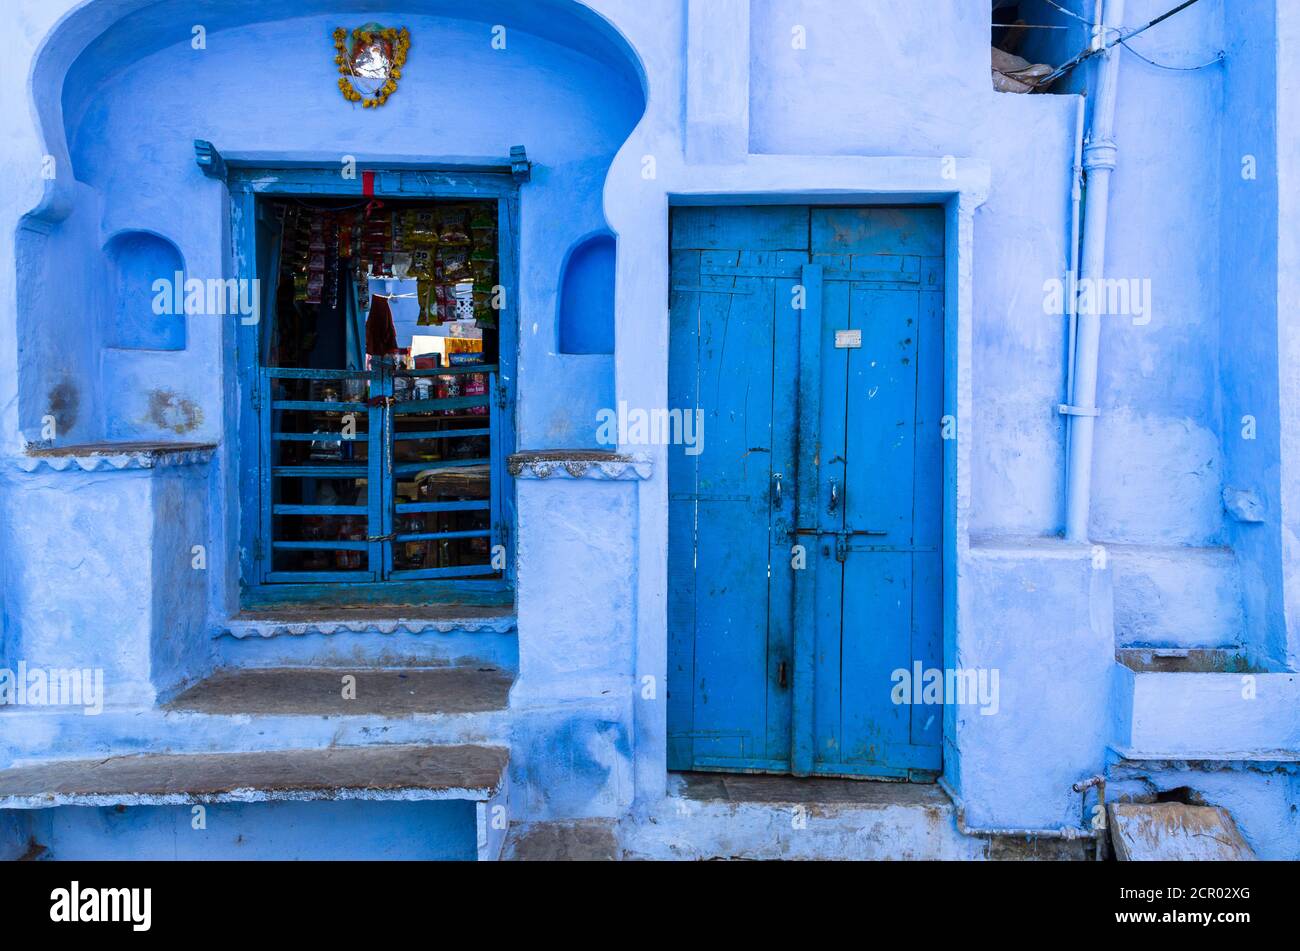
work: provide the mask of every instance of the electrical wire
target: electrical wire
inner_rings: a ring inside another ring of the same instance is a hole
[[[1053,0],[1044,0],[1047,4],[1070,17],[1080,21],[1091,28],[1091,22],[1085,17],[1061,5]]]
[[[1162,69],[1173,71],[1196,71],[1220,64],[1226,60],[1226,53],[1222,50],[1218,52],[1214,59],[1198,65],[1188,66],[1179,66],[1160,63],[1149,58],[1135,49],[1125,40],[1120,39],[1120,44],[1130,53],[1152,66]]]
[[[1183,2],[1140,27],[1122,31],[1111,27],[1111,32],[1118,33],[1116,39],[1103,41],[1099,47],[1089,47],[1058,67],[1050,74],[1039,80],[1038,86],[1046,86],[1089,59],[1144,32],[1196,4],[1200,0],[1185,0]]]

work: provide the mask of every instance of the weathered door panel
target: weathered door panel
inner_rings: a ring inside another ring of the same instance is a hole
[[[675,243],[716,244],[719,236],[734,236],[739,248],[674,249],[670,405],[688,411],[703,410],[704,451],[692,456],[686,446],[670,446],[670,638],[670,763],[673,767],[783,771],[788,768],[790,741],[789,685],[792,590],[788,576],[773,571],[774,523],[790,516],[793,486],[786,488],[786,473],[793,473],[794,375],[789,368],[797,358],[779,339],[792,319],[791,302],[807,252],[751,251],[742,247],[771,216],[761,215],[745,230],[748,209],[732,209],[714,226],[674,224]]]
[[[681,445],[670,448],[669,637],[669,760],[670,768],[785,771],[850,776],[915,777],[939,770],[942,707],[892,703],[893,672],[941,666],[941,596],[943,308],[943,218],[939,209],[822,209],[765,208],[679,209],[673,217],[670,407],[704,410],[704,453],[691,457]],[[795,567],[793,545],[802,545],[807,567]]]
[[[668,762],[671,769],[692,769],[694,762],[692,723],[696,617],[695,556],[696,533],[695,506],[698,484],[695,460],[676,446],[668,454],[670,498],[669,504],[668,577],[668,649],[669,665],[667,691],[668,719]],[[700,296],[700,251],[672,251],[671,262],[672,284],[670,314],[670,407],[691,409],[699,404],[698,336]]]
[[[941,668],[940,532],[942,513],[942,214],[936,209],[866,209],[813,209],[811,220],[813,261],[822,265],[825,281],[822,338],[822,530],[832,533],[840,576],[838,594],[839,614],[825,604],[816,619],[816,774],[902,777],[939,770],[942,705],[896,704],[891,696],[897,671]],[[823,554],[821,575],[836,571]]]

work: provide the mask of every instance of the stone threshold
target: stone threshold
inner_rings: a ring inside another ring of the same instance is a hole
[[[680,773],[681,785],[679,794],[682,798],[699,801],[723,801],[733,803],[759,803],[793,805],[821,805],[844,804],[860,806],[928,806],[944,808],[952,805],[951,800],[938,785],[897,781],[863,780],[734,773]]]

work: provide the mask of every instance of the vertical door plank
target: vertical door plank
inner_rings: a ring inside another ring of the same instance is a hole
[[[815,605],[810,621],[814,631],[815,652],[813,668],[816,686],[814,707],[816,763],[839,763],[842,743],[841,708],[841,626],[844,571],[836,555],[836,534],[844,529],[844,499],[846,464],[846,416],[849,350],[835,348],[836,331],[854,329],[850,300],[851,286],[845,281],[827,280],[824,284],[824,302],[818,343],[820,371],[819,385],[821,406],[817,423],[818,456],[816,506],[813,524],[822,534],[815,539],[817,563]],[[827,268],[848,267],[847,255],[814,256],[814,260]]]
[[[936,277],[920,295],[920,316],[918,364],[918,392],[915,449],[913,586],[914,602],[911,653],[924,669],[943,669],[942,574],[943,456],[942,420],[943,413],[944,343],[942,259],[926,259],[922,271]],[[934,751],[927,765],[936,770],[941,767],[942,706],[914,705],[911,712],[911,745]]]
[[[821,342],[824,301],[823,269],[820,265],[808,264],[802,270],[807,305],[799,317],[798,416],[797,431],[798,467],[795,527],[814,527],[818,524],[819,446],[818,436],[821,407]],[[792,717],[792,772],[798,776],[811,775],[815,756],[815,666],[816,632],[813,622],[817,606],[817,582],[821,557],[821,539],[815,536],[797,535],[792,541],[802,549],[805,568],[794,572],[794,637]]]
[[[697,644],[695,663],[695,751],[697,764],[755,766],[767,756],[769,494],[771,482],[774,310],[774,280],[747,276],[728,278],[732,288],[745,293],[703,293],[700,327],[700,391],[704,415],[705,451],[696,458],[699,469],[696,548]],[[714,268],[772,267],[770,253],[705,252],[701,262]]]
[[[798,473],[796,433],[798,428],[801,317],[810,308],[819,308],[820,284],[810,286],[806,252],[779,252],[776,256],[777,273],[793,275],[773,280],[774,333],[772,351],[771,455],[769,497],[769,556],[767,696],[767,758],[774,762],[788,761],[792,754],[792,713],[795,642],[795,573],[791,565],[792,533],[797,515]],[[780,490],[775,485],[778,473]]]
[[[695,559],[698,473],[695,457],[687,456],[683,446],[671,446],[668,451],[669,479],[668,611],[669,659],[668,682],[668,768],[688,771],[694,767],[693,743],[694,721],[694,660],[696,625]],[[671,269],[673,286],[670,311],[670,406],[691,413],[699,404],[699,313],[700,251],[673,251]]]

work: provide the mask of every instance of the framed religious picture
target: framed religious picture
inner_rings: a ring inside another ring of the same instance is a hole
[[[344,28],[335,29],[333,36],[336,51],[335,62],[341,75],[338,84],[342,95],[351,102],[360,103],[366,108],[380,108],[397,89],[410,47],[410,34],[406,28],[385,28],[375,22],[349,31]]]

